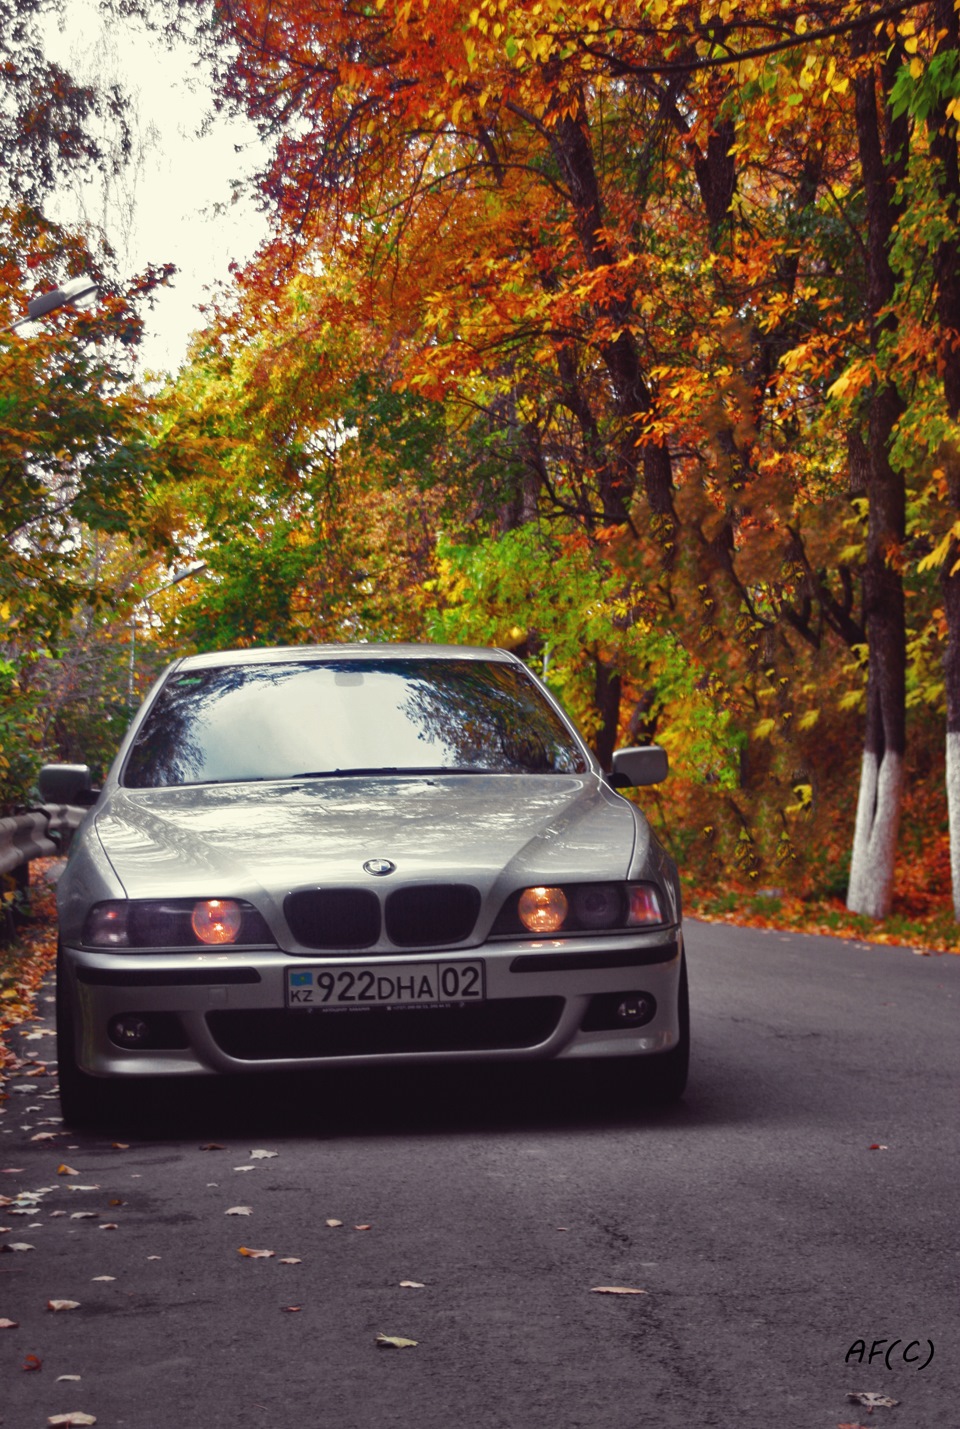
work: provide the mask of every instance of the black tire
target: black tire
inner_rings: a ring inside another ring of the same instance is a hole
[[[101,1084],[80,1069],[76,1061],[74,1019],[66,988],[66,977],[62,952],[58,951],[56,982],[56,1032],[59,1090],[62,1114],[65,1124],[79,1128],[95,1122],[106,1111]]]
[[[660,1105],[672,1104],[683,1096],[688,1080],[690,1045],[689,996],[685,955],[681,955],[680,977],[678,991],[678,1009],[679,1039],[677,1045],[669,1051],[643,1060],[644,1087],[648,1100]]]
[[[619,1059],[598,1061],[594,1065],[612,1099],[630,1114],[639,1107],[666,1106],[676,1102],[683,1096],[687,1084],[690,1048],[689,1001],[686,965],[682,956],[678,992],[678,1013],[679,1035],[677,1044],[670,1051],[653,1055],[636,1055]]]

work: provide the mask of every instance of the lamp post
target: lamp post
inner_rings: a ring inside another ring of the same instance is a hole
[[[27,305],[27,313],[2,330],[3,333],[12,332],[24,324],[38,319],[65,306],[79,305],[97,294],[97,282],[85,274],[70,280],[58,287],[30,300]]]
[[[156,594],[177,584],[185,579],[206,569],[206,562],[198,562],[175,573],[167,580],[149,591],[135,603],[130,620],[131,630],[128,675],[128,709],[132,711],[134,707],[135,636],[136,632],[137,610],[143,605],[148,603]]]

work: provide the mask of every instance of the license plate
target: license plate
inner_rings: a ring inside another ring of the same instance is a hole
[[[286,974],[286,1004],[289,1009],[336,1011],[374,1007],[424,1007],[484,1001],[485,995],[484,961],[358,965],[328,965],[306,968],[288,968]]]

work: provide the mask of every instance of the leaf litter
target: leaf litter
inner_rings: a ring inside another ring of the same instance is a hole
[[[649,1292],[644,1289],[619,1286],[596,1286],[591,1288],[591,1293],[596,1293],[618,1295],[647,1295]]]
[[[846,1397],[849,1402],[857,1403],[871,1411],[876,1407],[883,1407],[892,1408],[898,1405],[899,1401],[876,1392],[864,1391],[860,1392],[848,1392]]]

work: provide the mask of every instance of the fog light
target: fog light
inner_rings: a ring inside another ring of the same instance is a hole
[[[145,1018],[137,1014],[128,1014],[114,1017],[109,1024],[108,1030],[111,1040],[117,1045],[127,1047],[142,1047],[150,1041],[150,1027]]]
[[[629,996],[622,999],[617,1006],[616,1015],[619,1022],[625,1024],[635,1024],[649,1020],[649,1002],[644,996]]]
[[[612,1031],[643,1027],[652,1022],[657,1015],[657,1004],[653,993],[631,990],[593,995],[581,1025],[583,1031]]]

